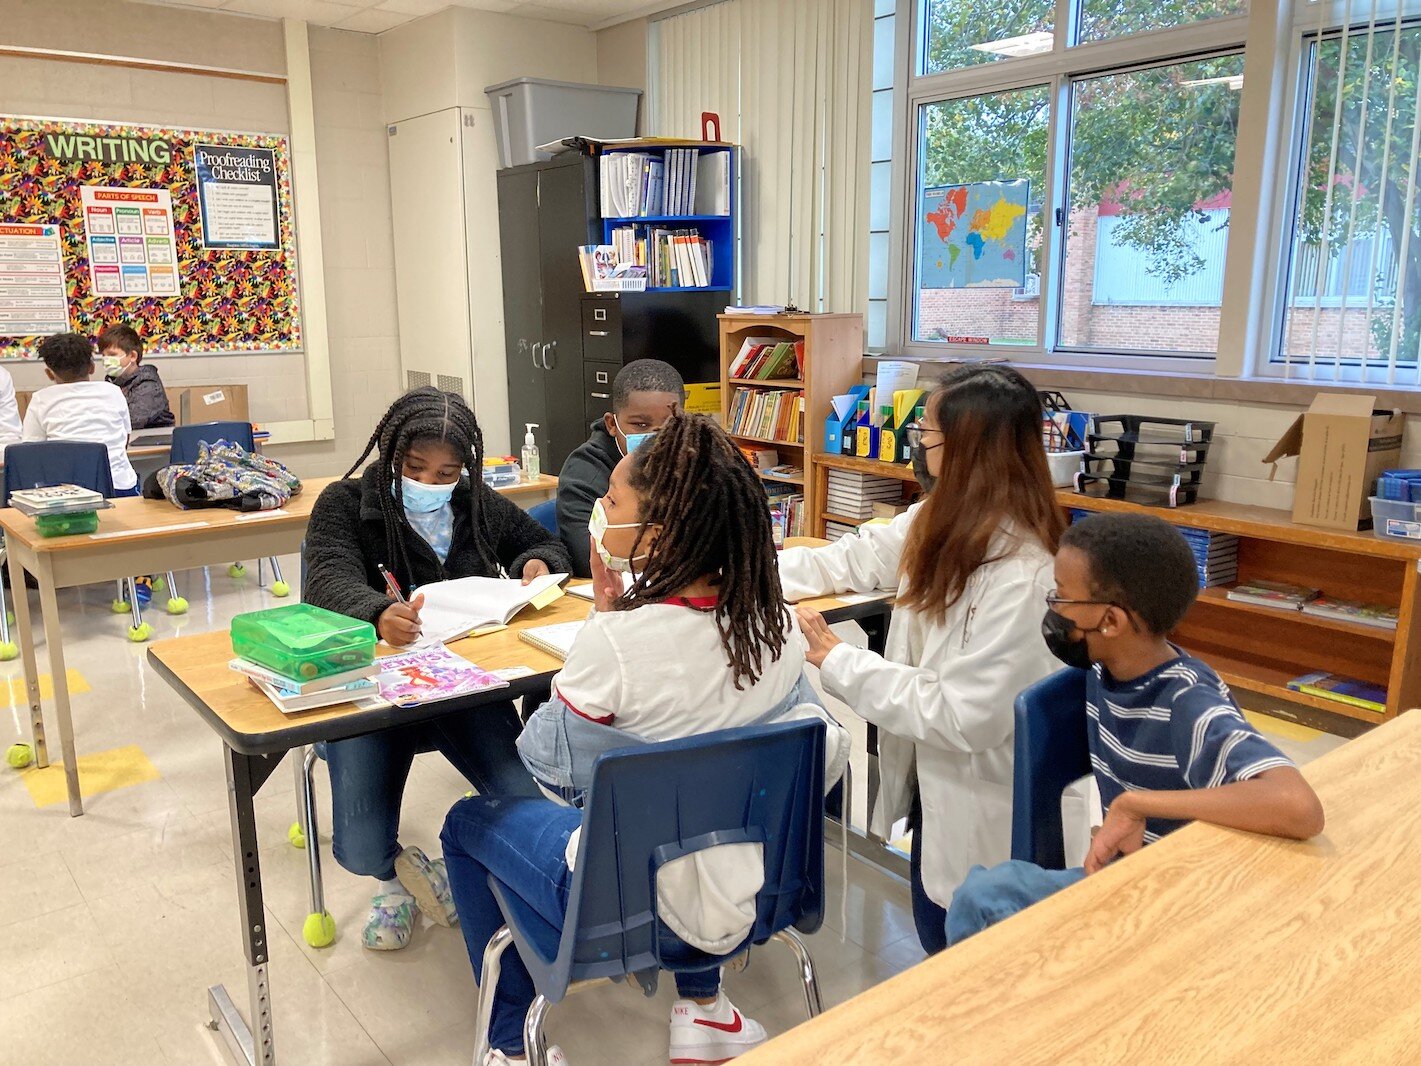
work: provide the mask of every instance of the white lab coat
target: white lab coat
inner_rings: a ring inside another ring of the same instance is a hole
[[[833,648],[820,668],[823,688],[880,729],[881,790],[871,829],[882,835],[909,813],[915,780],[921,797],[924,837],[922,878],[928,897],[945,907],[973,864],[992,865],[1010,858],[1014,700],[1019,691],[1061,667],[1040,635],[1046,595],[1054,586],[1051,555],[1034,538],[1022,539],[1002,529],[988,554],[1008,553],[982,566],[969,578],[968,587],[939,625],[917,611],[895,609],[883,656],[844,643]],[[827,547],[787,549],[780,554],[780,573],[787,600],[905,586],[899,566],[907,533],[921,505],[916,505],[886,526],[867,526]]]

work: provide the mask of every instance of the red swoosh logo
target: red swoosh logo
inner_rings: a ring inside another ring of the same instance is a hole
[[[743,1028],[743,1018],[736,1009],[733,1022],[727,1023],[721,1023],[700,1018],[694,1019],[694,1023],[732,1034],[741,1032]]]

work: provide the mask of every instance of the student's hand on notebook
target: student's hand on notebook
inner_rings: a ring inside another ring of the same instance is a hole
[[[1135,852],[1143,846],[1146,823],[1144,817],[1134,813],[1129,793],[1125,792],[1111,804],[1101,826],[1094,832],[1084,866],[1087,875],[1093,874],[1104,868],[1118,857]]]
[[[550,569],[544,561],[537,559],[530,559],[525,565],[522,572],[522,584],[527,585],[537,578],[550,574]]]
[[[598,612],[607,612],[616,610],[616,603],[622,596],[624,589],[622,575],[609,569],[602,560],[595,546],[590,555],[591,578],[594,597],[594,606]]]
[[[795,611],[800,629],[807,641],[806,660],[816,667],[820,667],[831,650],[842,642],[833,632],[821,613],[805,606],[796,606]]]
[[[425,602],[424,595],[420,593],[407,603],[394,602],[382,612],[377,621],[377,630],[380,637],[386,644],[397,647],[402,647],[413,643],[420,638],[422,630],[420,611]]]

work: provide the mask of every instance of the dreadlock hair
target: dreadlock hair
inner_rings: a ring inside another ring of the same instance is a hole
[[[644,569],[636,575],[617,606],[625,611],[667,599],[701,578],[714,574],[718,589],[715,619],[737,690],[755,682],[763,671],[765,650],[777,662],[785,643],[786,613],[764,488],[753,469],[721,427],[705,415],[674,414],[651,440],[632,453],[628,481],[640,498],[641,529],[631,555],[637,557],[648,528],[657,527],[655,542]]]
[[[435,440],[450,445],[459,456],[468,474],[469,503],[473,520],[472,540],[481,559],[490,569],[497,570],[497,556],[487,518],[478,503],[483,457],[483,437],[473,412],[459,395],[428,386],[411,390],[396,400],[382,417],[362,452],[345,477],[350,478],[377,448],[376,484],[387,540],[396,557],[392,561],[398,577],[408,586],[412,576],[407,537],[415,535],[406,515],[398,486],[406,454],[413,446]]]

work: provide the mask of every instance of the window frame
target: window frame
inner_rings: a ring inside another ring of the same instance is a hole
[[[1002,358],[1076,369],[1132,369],[1147,372],[1214,373],[1219,356],[1063,347],[1058,343],[1061,294],[1056,283],[1064,262],[1064,245],[1056,213],[1065,206],[1069,160],[1069,112],[1071,85],[1077,80],[1239,52],[1247,59],[1250,15],[1233,15],[1101,41],[1067,46],[1077,33],[1078,0],[1057,0],[1053,46],[1049,52],[979,64],[930,75],[922,73],[926,52],[926,24],[929,0],[898,0],[898,46],[895,56],[894,193],[890,226],[891,245],[887,334],[888,348],[905,357],[928,360]],[[1045,86],[1050,104],[1044,197],[1046,224],[1043,231],[1037,337],[1035,344],[981,346],[917,340],[914,336],[918,182],[921,147],[920,116],[924,105],[1035,86]],[[1287,2],[1283,0],[1253,0],[1253,4]],[[1225,263],[1225,291],[1229,289]]]

